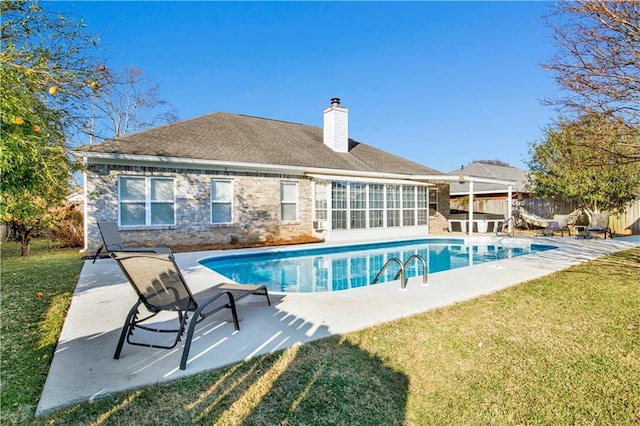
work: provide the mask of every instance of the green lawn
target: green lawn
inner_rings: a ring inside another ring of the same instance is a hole
[[[0,424],[10,423],[27,424],[32,421],[37,403],[39,399],[68,306],[82,266],[82,261],[77,249],[58,250],[49,246],[47,241],[35,240],[32,244],[30,257],[20,257],[20,245],[15,243],[5,243],[1,245],[0,273],[1,291],[1,392],[0,405],[1,413]]]
[[[319,425],[438,424],[640,424],[640,248],[613,254],[488,296],[356,332],[321,340],[211,372],[74,406],[38,420],[33,417],[66,308],[81,266],[78,252],[54,250],[41,243],[32,248],[33,257],[21,259],[11,243],[2,246],[2,424],[262,424]]]

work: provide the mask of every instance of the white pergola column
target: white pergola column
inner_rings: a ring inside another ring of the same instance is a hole
[[[509,234],[512,234],[513,223],[511,222],[514,222],[508,219],[512,218],[512,194],[513,186],[509,184],[508,189],[508,218],[507,216],[508,224],[508,230]]]
[[[469,183],[469,221],[468,225],[469,225],[468,235],[471,236],[473,235],[473,207],[474,199],[473,201],[474,187],[474,183],[472,179]]]

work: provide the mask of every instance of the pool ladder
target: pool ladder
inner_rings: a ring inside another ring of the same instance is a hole
[[[406,290],[407,279],[405,271],[406,266],[411,262],[411,260],[415,259],[421,262],[423,266],[423,285],[427,285],[428,273],[426,261],[423,257],[414,254],[407,259],[404,263],[398,258],[391,258],[387,260],[387,261],[378,273],[372,282],[374,285],[382,275],[387,268],[391,263],[397,263],[400,269],[393,279],[393,280],[397,280],[399,276],[401,279],[401,290]]]

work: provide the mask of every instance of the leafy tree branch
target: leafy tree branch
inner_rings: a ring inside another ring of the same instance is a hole
[[[629,152],[639,141],[640,132],[617,119],[607,116],[592,113],[580,117],[577,121],[564,120],[556,127],[546,130],[544,140],[531,144],[529,166],[529,185],[531,190],[541,197],[562,200],[575,200],[586,210],[594,212],[604,211],[614,213],[624,211],[630,202],[634,200],[640,192],[640,163],[623,161],[619,153]],[[594,150],[595,145],[600,149]]]

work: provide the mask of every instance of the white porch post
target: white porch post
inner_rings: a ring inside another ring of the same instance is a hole
[[[470,180],[469,185],[469,228],[468,232],[469,236],[473,236],[473,199],[474,189],[473,180]]]
[[[508,223],[508,231],[511,235],[512,232],[513,222],[514,221],[508,220],[512,217],[512,189],[513,189],[512,185],[508,185],[508,218],[507,216]]]

